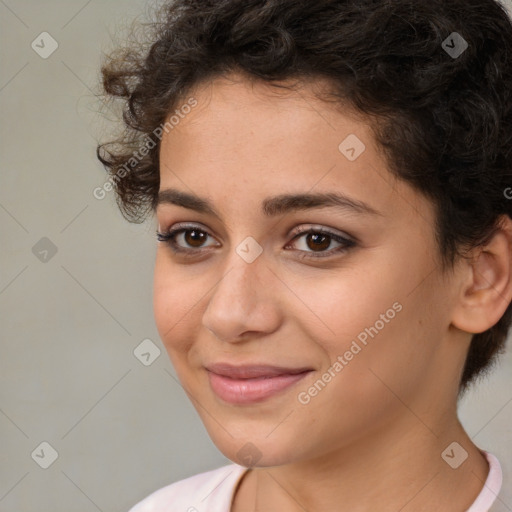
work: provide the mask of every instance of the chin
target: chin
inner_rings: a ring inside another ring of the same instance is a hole
[[[292,445],[292,436],[286,436],[291,446],[287,446],[285,438],[276,436],[272,439],[266,438],[264,433],[262,436],[261,429],[259,435],[246,435],[240,434],[236,437],[232,437],[223,430],[221,434],[217,431],[214,435],[210,434],[211,439],[222,454],[233,462],[242,466],[249,467],[268,467],[285,465],[295,461],[298,455],[297,447]]]

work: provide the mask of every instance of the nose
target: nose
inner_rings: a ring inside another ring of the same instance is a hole
[[[231,342],[239,342],[247,339],[250,334],[251,338],[272,333],[278,328],[281,317],[276,294],[276,288],[279,281],[266,265],[262,253],[254,262],[248,263],[234,253],[225,272],[213,290],[202,318],[203,325],[222,341]]]

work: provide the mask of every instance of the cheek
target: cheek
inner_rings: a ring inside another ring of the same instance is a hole
[[[318,341],[331,356],[342,354],[350,348],[351,341],[359,336],[362,343],[371,336],[366,332],[377,324],[378,333],[388,330],[388,326],[400,315],[402,295],[394,275],[390,272],[382,272],[377,276],[374,268],[361,269],[345,269],[334,274],[315,280],[298,280],[290,286],[294,291],[295,296],[303,300],[299,305],[302,312],[298,318],[307,323],[310,338]]]
[[[390,312],[384,300],[384,307],[373,307],[362,312],[348,324],[340,319],[338,324],[340,332],[344,324],[344,332],[339,336],[330,338],[324,346],[328,352],[328,360],[316,377],[300,387],[301,396],[298,405],[304,429],[312,433],[311,438],[321,439],[320,443],[326,451],[333,448],[328,443],[336,442],[349,444],[364,432],[392,419],[403,413],[402,401],[410,403],[413,396],[418,394],[428,374],[429,362],[432,358],[432,349],[421,339],[416,339],[412,336],[421,336],[413,327],[416,314],[413,305],[403,301],[402,307],[392,302]],[[388,310],[388,323],[379,318],[380,313],[386,314]]]
[[[315,286],[311,286],[311,282],[297,282],[294,288],[298,296],[306,298],[304,302],[308,307],[312,321],[302,325],[309,336],[322,346],[325,356],[322,371],[326,370],[342,357],[341,366],[337,365],[336,375],[345,376],[335,379],[341,384],[341,393],[348,382],[358,381],[361,385],[360,390],[377,391],[374,386],[385,388],[378,380],[379,375],[387,384],[407,388],[408,382],[421,381],[432,360],[443,329],[443,306],[437,303],[436,298],[440,291],[426,283],[414,290],[412,283],[420,282],[424,272],[420,261],[413,265],[401,262],[398,253],[394,264],[389,263],[350,270],[335,278],[317,281]],[[373,395],[362,392],[357,399]],[[426,304],[434,304],[430,309]],[[342,386],[340,381],[347,381]]]
[[[155,271],[155,285],[153,293],[153,305],[155,321],[158,333],[182,387],[187,390],[193,386],[191,378],[190,361],[194,349],[193,341],[195,337],[190,321],[190,310],[183,292],[178,290],[174,284],[159,281]]]
[[[197,306],[202,294],[198,292],[197,286],[191,286],[185,282],[180,281],[179,275],[174,268],[167,264],[163,255],[157,255],[154,273],[153,296],[153,308],[155,323],[162,342],[173,360],[173,354],[187,352],[194,337],[192,322],[194,311],[194,306]]]
[[[350,326],[351,331],[330,348],[330,358],[331,362],[342,356],[342,368],[331,390],[333,399],[340,403],[340,410],[359,410],[366,419],[375,418],[391,407],[388,412],[392,413],[399,404],[395,394],[408,403],[421,393],[424,386],[430,381],[437,364],[437,352],[442,336],[441,318],[443,313],[440,308],[425,314],[425,305],[431,298],[424,294],[413,297],[395,295],[390,297],[381,304],[374,304]],[[392,303],[394,297],[400,298]]]

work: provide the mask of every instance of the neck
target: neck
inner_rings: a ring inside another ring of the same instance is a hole
[[[244,503],[243,511],[264,512],[271,510],[279,510],[283,512],[334,510],[353,512],[366,512],[378,510],[382,512],[425,512],[433,510],[440,512],[465,511],[474,501],[482,489],[488,473],[487,461],[465,432],[454,411],[446,418],[439,419],[434,427],[426,425],[408,409],[400,422],[387,429],[382,429],[361,439],[347,447],[341,447],[318,458],[299,461],[288,465],[265,468],[257,468],[247,473],[238,491],[232,512],[239,512],[238,503]],[[453,450],[444,451],[455,441],[468,453],[467,459],[454,470],[440,455],[445,452],[445,458],[454,466],[461,460],[462,449],[455,445]]]

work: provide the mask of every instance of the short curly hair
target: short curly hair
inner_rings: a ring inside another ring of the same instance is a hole
[[[122,105],[122,133],[116,140],[98,145],[97,156],[109,173],[110,188],[115,190],[117,204],[127,221],[141,223],[156,207],[159,188],[159,130],[197,84],[235,72],[280,88],[287,79],[307,80],[328,79],[334,99],[373,119],[372,131],[387,160],[389,171],[432,200],[436,213],[435,232],[443,267],[452,268],[457,257],[463,257],[465,249],[481,246],[492,237],[503,215],[512,216],[512,201],[508,194],[512,168],[512,23],[504,6],[493,0],[314,0],[174,0],[161,5],[142,46],[130,42],[108,55],[102,65],[102,85],[106,98]],[[501,318],[490,330],[473,335],[460,382],[459,392],[494,364],[498,353],[503,353],[512,316],[511,304]],[[464,52],[454,55],[455,41]]]

